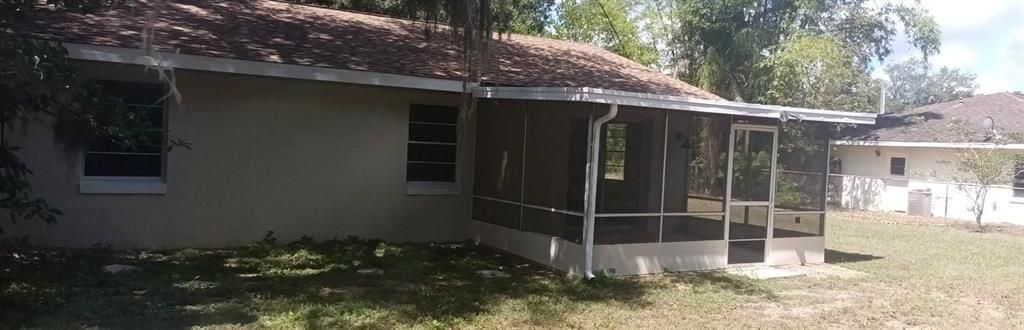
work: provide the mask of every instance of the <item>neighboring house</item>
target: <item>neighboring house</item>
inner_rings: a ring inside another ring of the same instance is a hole
[[[167,129],[172,137],[188,140],[193,149],[168,152],[159,146],[129,150],[95,144],[82,154],[69,155],[53,145],[47,127],[29,127],[22,137],[36,192],[66,212],[56,226],[22,222],[14,228],[38,244],[83,247],[99,242],[121,247],[163,248],[246,244],[273,230],[282,241],[310,234],[319,239],[354,236],[406,241],[449,241],[473,239],[576,274],[605,269],[624,274],[719,268],[732,264],[785,264],[824,261],[824,202],[829,124],[836,123],[872,124],[876,115],[730,102],[591,45],[518,35],[495,42],[492,52],[498,59],[479,85],[470,85],[477,110],[460,109],[465,94],[459,51],[443,41],[426,39],[423,23],[265,0],[249,1],[170,1],[157,16],[152,42],[158,53],[151,57],[138,49],[148,8],[126,8],[89,15],[51,13],[20,28],[37,37],[61,41],[86,73]],[[140,65],[158,61],[175,69],[175,84],[183,98],[181,103],[158,100],[166,87]]]
[[[956,151],[970,145],[982,148],[993,145],[982,140],[983,122],[991,117],[997,132],[1024,132],[1024,93],[1003,92],[925,106],[901,113],[879,115],[876,126],[855,128],[846,132],[845,136],[832,141],[835,150],[832,157],[839,161],[833,164],[833,173],[846,176],[841,187],[837,185],[832,189],[843,190],[842,206],[851,208],[902,212],[915,211],[910,205],[911,191],[928,192],[930,197],[930,215],[975,220],[967,197],[956,185],[944,184],[954,181]],[[983,221],[1024,223],[1024,174],[993,188],[989,194]],[[959,120],[977,128],[979,138],[972,141],[951,141],[949,126]],[[1009,144],[999,146],[1009,152],[1024,153],[1024,145]]]

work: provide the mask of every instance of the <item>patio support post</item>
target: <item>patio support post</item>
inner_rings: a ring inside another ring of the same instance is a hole
[[[603,116],[596,119],[592,125],[590,145],[590,152],[588,153],[587,168],[587,179],[585,187],[585,202],[583,234],[583,243],[585,251],[584,270],[584,274],[587,279],[594,278],[593,269],[593,252],[596,206],[596,199],[598,176],[599,172],[598,167],[600,164],[601,128],[604,124],[613,119],[617,116],[618,108],[618,104],[610,104],[608,113]]]

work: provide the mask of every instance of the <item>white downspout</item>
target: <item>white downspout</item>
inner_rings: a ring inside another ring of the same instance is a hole
[[[594,278],[593,269],[593,250],[596,208],[596,200],[598,173],[598,169],[601,141],[601,128],[604,124],[613,119],[617,116],[618,108],[618,104],[610,104],[609,112],[605,115],[596,119],[593,124],[590,145],[591,149],[588,156],[587,165],[587,172],[588,176],[585,188],[585,205],[583,233],[583,242],[585,251],[584,270],[584,274],[587,279]]]

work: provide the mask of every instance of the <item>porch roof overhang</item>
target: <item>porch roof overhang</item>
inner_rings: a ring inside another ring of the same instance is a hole
[[[675,96],[629,92],[587,87],[481,87],[473,88],[473,96],[484,99],[509,99],[584,102],[676,110],[780,119],[784,121],[789,120],[801,120],[853,124],[874,124],[877,114],[813,109],[748,103]]]

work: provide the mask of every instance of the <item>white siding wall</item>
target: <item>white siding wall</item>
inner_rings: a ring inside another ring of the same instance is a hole
[[[968,196],[955,185],[944,183],[951,181],[952,170],[950,162],[955,158],[955,150],[947,148],[844,146],[837,146],[832,154],[842,160],[843,206],[855,209],[883,211],[907,212],[908,194],[911,190],[928,189],[932,192],[932,216],[943,216],[974,221],[974,216],[970,209],[971,202]],[[983,218],[983,222],[1006,222],[1024,225],[1024,199],[1013,199],[1012,190],[1007,187],[994,187],[990,189]],[[907,177],[891,176],[889,170],[889,161],[890,157],[907,157]]]

